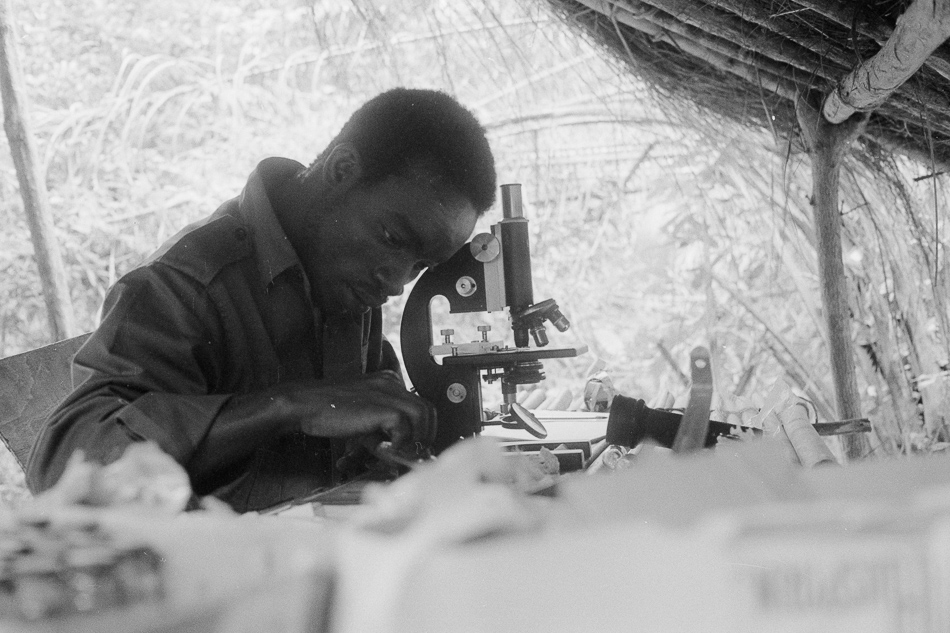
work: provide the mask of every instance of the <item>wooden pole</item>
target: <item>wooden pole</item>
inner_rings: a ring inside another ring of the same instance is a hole
[[[837,87],[827,96],[823,108],[823,116],[832,123],[841,123],[857,111],[870,111],[879,106],[913,74],[921,67],[934,50],[950,36],[950,0],[915,0],[900,17],[892,34],[879,52],[859,65],[838,83]]]
[[[864,131],[868,115],[858,115],[840,124],[831,124],[820,115],[818,109],[807,102],[803,96],[796,101],[796,112],[811,160],[813,181],[813,204],[822,297],[829,343],[838,419],[862,418],[855,368],[854,349],[851,339],[851,322],[848,300],[847,282],[842,255],[839,202],[839,175],[841,162],[852,144]],[[864,434],[851,434],[842,437],[846,456],[850,459],[864,457],[871,448]]]
[[[28,117],[28,111],[16,44],[16,39],[10,0],[0,0],[0,86],[4,115],[4,129],[9,143],[30,230],[52,333],[55,341],[73,336],[75,330],[73,312],[65,270],[55,232],[44,180],[36,156],[36,151]]]

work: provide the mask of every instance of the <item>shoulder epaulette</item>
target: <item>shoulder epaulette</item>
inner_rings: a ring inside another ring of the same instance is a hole
[[[183,272],[206,286],[225,266],[251,255],[252,250],[249,231],[238,218],[219,209],[215,214],[188,226],[171,238],[154,254],[144,264],[157,262]]]

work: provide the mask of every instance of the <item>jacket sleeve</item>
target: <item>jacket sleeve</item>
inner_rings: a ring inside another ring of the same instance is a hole
[[[70,455],[80,448],[89,460],[108,463],[118,458],[132,441],[152,440],[180,463],[186,464],[230,396],[213,393],[213,385],[220,369],[220,359],[214,357],[214,340],[221,338],[216,312],[202,285],[172,269],[158,265],[135,270],[119,281],[106,297],[101,325],[81,348],[73,361],[73,392],[54,410],[37,438],[27,465],[27,484],[33,492],[41,492],[57,482]]]

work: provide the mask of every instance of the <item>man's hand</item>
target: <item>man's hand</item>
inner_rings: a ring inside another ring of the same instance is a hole
[[[344,381],[306,380],[278,384],[265,391],[234,396],[228,401],[188,465],[189,471],[203,477],[210,477],[249,455],[278,436],[299,431],[310,435],[335,438],[358,438],[389,439],[397,448],[416,449],[416,441],[423,447],[430,447],[435,438],[436,418],[434,407],[420,397],[407,391],[398,373],[387,370]]]
[[[396,447],[410,446],[416,443],[430,447],[436,434],[436,414],[433,406],[422,398],[406,390],[401,379],[395,372],[386,370],[365,375],[353,380],[338,382],[323,381],[309,388],[302,385],[287,395],[287,404],[295,409],[300,418],[300,430],[307,434],[326,437],[340,437],[363,436],[378,433],[388,437]]]

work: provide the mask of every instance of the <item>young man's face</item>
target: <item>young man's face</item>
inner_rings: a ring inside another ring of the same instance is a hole
[[[474,229],[478,214],[467,200],[454,192],[435,187],[423,176],[391,176],[373,185],[357,184],[348,189],[327,212],[314,214],[308,242],[312,245],[308,272],[319,306],[328,313],[350,312],[355,314],[384,303],[389,297],[401,294],[404,287],[426,268],[445,261],[462,247]]]

